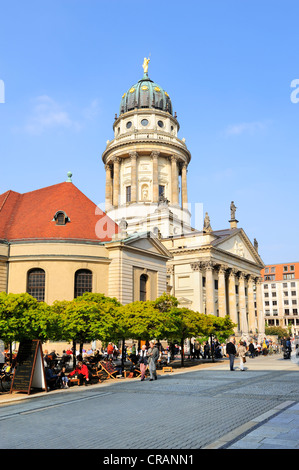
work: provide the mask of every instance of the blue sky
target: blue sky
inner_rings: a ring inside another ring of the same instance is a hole
[[[298,174],[299,104],[291,101],[291,81],[299,78],[299,2],[294,0],[191,0],[129,3],[121,0],[26,0],[13,0],[0,3],[0,79],[5,83],[5,103],[0,103],[0,144],[1,166],[0,193],[11,189],[22,193],[64,181],[71,170],[74,184],[97,204],[104,202],[105,174],[101,158],[107,140],[113,138],[112,126],[123,93],[141,78],[143,57],[151,53],[149,76],[169,93],[181,127],[179,137],[184,137],[192,156],[188,174],[188,193],[190,203],[203,203],[204,211],[208,211],[213,230],[229,227],[231,199],[235,201],[239,223],[251,240],[258,239],[260,255],[265,263],[299,261]]]

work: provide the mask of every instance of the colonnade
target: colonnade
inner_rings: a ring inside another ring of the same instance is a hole
[[[169,158],[171,166],[171,192],[167,196],[171,204],[180,205],[179,177],[181,174],[181,204],[183,208],[188,203],[187,188],[187,163],[175,155],[171,155]],[[106,188],[105,193],[106,211],[113,207],[118,207],[120,198],[120,167],[122,158],[118,157],[114,157],[105,165],[106,175]],[[152,162],[152,198],[151,202],[155,203],[159,203],[159,168],[158,168],[160,152],[158,151],[152,151],[150,155]],[[138,202],[138,180],[137,161],[139,156],[136,151],[131,151],[129,154],[131,170],[131,198],[130,202],[134,203]]]
[[[261,314],[262,307],[261,278],[257,275],[244,272],[239,269],[230,267],[227,265],[211,261],[200,261],[202,262],[191,263],[193,274],[194,295],[193,302],[193,308],[199,311],[203,312],[205,303],[205,313],[217,315],[223,317],[228,314],[231,320],[238,325],[238,330],[244,333],[256,333],[257,328],[259,333],[264,333],[264,328],[263,319]],[[203,277],[205,277],[205,300],[204,298]],[[215,289],[215,280],[218,281],[218,289]],[[216,308],[216,292],[218,292],[218,300]]]

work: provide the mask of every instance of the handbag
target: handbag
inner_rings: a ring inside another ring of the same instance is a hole
[[[243,357],[242,358],[243,363],[246,363],[246,357],[245,356]]]

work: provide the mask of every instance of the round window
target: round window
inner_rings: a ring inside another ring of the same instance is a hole
[[[163,121],[159,120],[158,123],[158,125],[161,129],[162,127],[163,129],[164,125]]]
[[[142,118],[141,123],[143,126],[147,126],[148,124],[148,120],[147,119],[143,119]]]
[[[132,122],[130,121],[129,120],[126,124],[127,129],[130,129],[132,125]]]

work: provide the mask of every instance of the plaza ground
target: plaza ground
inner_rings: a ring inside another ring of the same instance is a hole
[[[73,387],[69,389],[31,395],[20,394],[0,395],[0,420],[5,429],[5,434],[1,436],[0,448],[23,449],[161,449],[299,449],[299,366],[290,360],[284,360],[281,354],[247,360],[246,371],[239,371],[239,359],[235,361],[236,370],[231,373],[227,359],[214,363],[202,363],[166,374],[159,372],[158,380],[153,382],[130,379],[112,380],[86,387]]]

